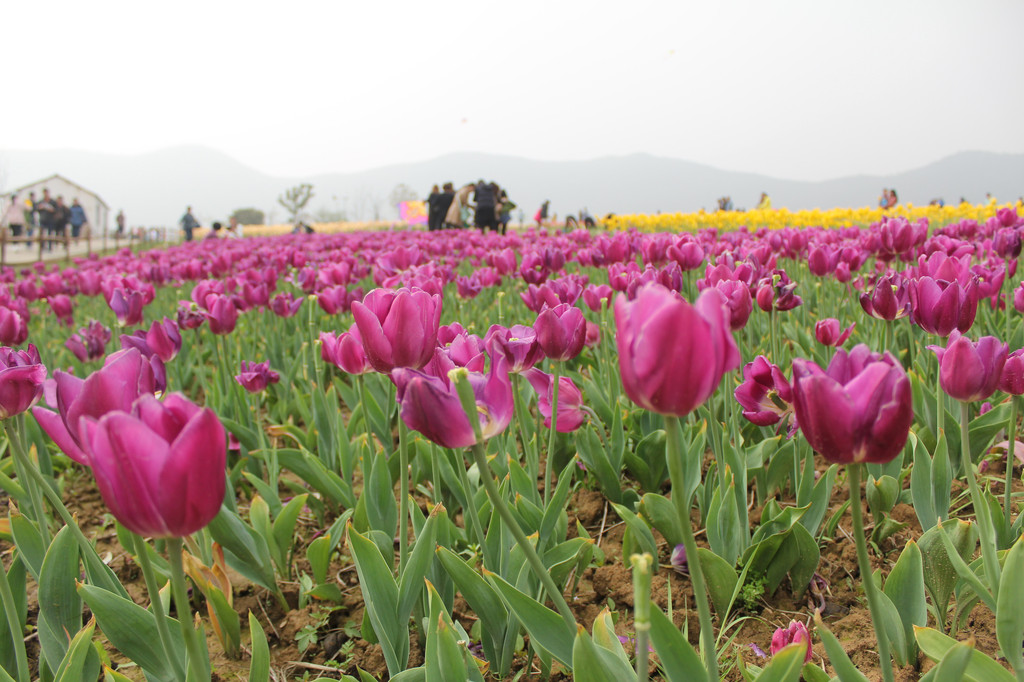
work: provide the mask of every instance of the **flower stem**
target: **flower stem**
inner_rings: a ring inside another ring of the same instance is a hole
[[[551,425],[546,456],[544,482],[544,496],[543,500],[546,507],[550,498],[551,474],[553,466],[554,452],[556,444],[559,387],[560,379],[560,365],[557,363],[553,363],[552,403],[551,404]]]
[[[651,583],[651,565],[654,559],[648,552],[642,555],[634,554],[630,558],[633,569],[634,593],[634,626],[636,634],[636,656],[635,667],[637,675],[637,682],[647,682],[649,678],[649,655],[648,638],[651,625],[650,618],[651,601],[650,597]]]
[[[530,417],[522,398],[521,389],[522,378],[520,373],[511,373],[514,402],[514,412],[519,438],[529,474],[535,488],[539,472],[539,455],[537,451],[536,443],[532,444],[527,442],[525,427],[525,420]]]
[[[935,436],[938,440],[939,434],[943,433],[945,426],[945,394],[942,389],[940,375],[937,369],[936,378],[936,427]]]
[[[893,682],[894,678],[888,640],[883,627],[881,606],[872,574],[864,529],[863,510],[861,502],[861,484],[862,464],[851,464],[848,468],[848,480],[853,507],[851,511],[860,577],[863,583],[876,636],[881,670],[884,682]]]
[[[203,645],[197,638],[201,633],[194,628],[192,622],[192,613],[189,601],[182,559],[183,541],[178,537],[171,537],[166,540],[173,597],[180,626],[188,657],[188,666],[191,678],[197,681],[212,679],[206,669],[207,655],[203,649]]]
[[[1004,521],[1007,528],[1012,526],[1012,491],[1014,463],[1016,458],[1016,435],[1018,400],[1018,396],[1011,396],[1011,409],[1008,430],[1008,450],[1006,464],[1004,492]]]
[[[148,552],[147,542],[141,537],[131,532],[137,561],[142,571],[154,613],[159,638],[166,660],[173,667],[178,679],[186,680],[186,673],[175,653],[168,625],[170,618],[163,607],[160,589]]]
[[[684,494],[686,487],[683,449],[681,443],[679,418],[674,416],[664,416],[666,431],[666,454],[672,489],[672,499],[675,505],[683,535],[683,542],[685,549],[697,607],[700,630],[701,649],[708,675],[709,682],[718,682],[718,672],[717,653],[707,590],[690,519],[690,503],[689,496]]]
[[[409,487],[408,442],[408,428],[403,420],[399,418],[399,465],[400,469],[399,502],[399,568],[398,575],[402,576],[408,555],[408,531],[409,519],[408,509]]]
[[[997,599],[1001,572],[998,560],[995,537],[993,532],[994,528],[990,514],[991,510],[982,495],[976,479],[977,475],[970,452],[968,403],[961,401],[961,464],[966,472],[966,476],[978,526],[985,571],[989,581],[989,588],[993,596]]]
[[[16,661],[18,682],[29,682],[30,676],[22,626],[18,618],[18,612],[8,580],[8,576],[0,565],[0,602],[6,615]]]
[[[23,415],[19,415],[12,421],[4,424],[14,424],[6,429],[18,477],[23,484],[29,495],[32,515],[37,525],[45,546],[48,547],[51,539],[48,520],[40,490],[40,485],[48,485],[45,478],[26,452],[22,438]],[[34,470],[40,474],[39,479],[32,476],[29,470]]]
[[[478,441],[471,449],[480,473],[480,477],[491,503],[525,555],[531,568],[572,633],[576,634],[577,624],[561,592],[555,584],[535,549],[513,516],[497,488],[485,454],[486,444]]]

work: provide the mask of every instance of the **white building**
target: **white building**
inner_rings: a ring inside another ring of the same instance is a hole
[[[34,192],[37,199],[41,199],[43,188],[48,189],[52,200],[62,195],[65,205],[70,206],[76,197],[85,210],[88,223],[94,236],[100,235],[106,232],[108,227],[110,210],[107,204],[95,193],[82,187],[58,174],[55,174],[45,178],[15,189],[0,198],[0,214],[8,206],[12,196],[17,195],[18,202],[22,203],[29,198],[29,193]]]

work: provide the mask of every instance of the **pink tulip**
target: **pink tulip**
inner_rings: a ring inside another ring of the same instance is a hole
[[[353,324],[348,331],[337,336],[333,333],[321,333],[319,337],[321,342],[321,356],[323,360],[338,367],[347,373],[355,375],[364,374],[374,370],[366,356],[357,326]]]
[[[83,442],[101,495],[113,514],[125,527],[139,535],[157,537],[183,537],[202,529],[218,514],[223,500],[226,484],[225,470],[227,439],[224,428],[211,409],[199,407],[180,394],[170,394],[162,403],[151,395],[143,395],[131,405],[130,411],[113,411],[98,420],[86,417],[82,421]]]
[[[794,620],[792,620],[787,628],[778,628],[773,635],[771,644],[770,651],[773,656],[790,644],[801,643],[806,645],[805,663],[809,662],[812,657],[812,649],[810,633],[805,625]]]
[[[521,325],[515,325],[509,329],[498,325],[492,325],[485,336],[485,346],[492,362],[497,362],[499,357],[504,359],[511,373],[521,373],[532,368],[545,357],[543,351],[537,342],[537,334],[534,328]]]
[[[557,411],[556,430],[562,433],[572,432],[579,428],[585,421],[586,415],[581,408],[583,401],[582,392],[569,377],[560,377]],[[544,425],[550,429],[552,420],[553,376],[535,368],[523,373],[538,395],[538,409],[545,418]]]
[[[749,421],[760,426],[776,424],[788,416],[792,416],[792,404],[793,400],[792,389],[780,368],[772,364],[763,356],[759,356],[743,367],[743,382],[734,390],[734,397],[744,409],[743,416]]]
[[[266,389],[269,384],[277,383],[281,380],[279,373],[270,369],[269,362],[265,362],[259,363],[247,361],[241,362],[241,369],[240,374],[234,377],[239,384],[247,391],[251,393],[258,393]]]
[[[538,316],[534,324],[538,344],[547,357],[555,361],[564,361],[576,357],[584,346],[586,338],[586,326],[582,311],[568,303],[565,303],[543,310]]]
[[[844,330],[841,330],[840,322],[834,318],[826,318],[817,322],[815,326],[815,335],[818,342],[828,347],[841,346],[847,340],[857,323],[853,323]]]
[[[1007,357],[1007,345],[992,336],[985,336],[975,343],[955,330],[950,334],[946,347],[929,346],[939,359],[940,371],[939,380],[942,390],[955,399],[964,402],[971,402],[987,399],[998,387]]]
[[[352,303],[352,313],[361,336],[367,359],[378,372],[389,373],[397,367],[422,368],[432,357],[437,341],[438,328],[442,307],[441,297],[416,289],[402,289],[398,290],[376,289],[367,294],[363,301]]]
[[[730,330],[724,296],[716,289],[706,289],[692,306],[678,295],[658,285],[648,285],[639,291],[636,299],[631,302],[620,296],[615,303],[615,315],[620,371],[625,391],[632,401],[649,410],[667,415],[684,416],[711,397],[726,372],[740,366],[740,355]]]
[[[34,345],[30,344],[26,350],[18,350],[7,347],[0,347],[0,419],[6,419],[24,412],[37,403],[43,394],[43,383],[47,375],[47,370],[41,363],[38,351]]]

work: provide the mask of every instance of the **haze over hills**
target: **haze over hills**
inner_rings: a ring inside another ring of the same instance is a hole
[[[592,214],[712,210],[718,196],[730,195],[738,208],[755,206],[761,191],[768,191],[775,207],[802,208],[875,205],[882,187],[895,187],[902,203],[925,204],[938,196],[951,203],[963,197],[977,204],[990,192],[1002,202],[1024,195],[1024,154],[962,152],[917,169],[893,175],[875,176],[860,175],[816,182],[796,181],[721,169],[682,160],[638,154],[581,161],[543,161],[479,153],[456,153],[420,162],[374,168],[361,172],[292,177],[266,175],[208,147],[184,146],[136,155],[118,155],[68,150],[0,150],[0,190],[6,192],[56,173],[100,195],[114,212],[124,209],[130,225],[174,225],[189,204],[203,223],[224,218],[236,208],[252,206],[267,212],[270,219],[282,223],[288,216],[275,200],[284,190],[302,182],[313,183],[315,195],[306,212],[314,214],[320,209],[345,212],[350,219],[394,219],[398,216],[388,200],[396,185],[405,184],[425,198],[433,184],[451,180],[456,186],[482,178],[496,181],[506,188],[529,222],[542,200],[551,199],[551,211],[563,215],[587,207]]]

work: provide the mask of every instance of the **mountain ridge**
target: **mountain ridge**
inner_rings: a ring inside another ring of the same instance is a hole
[[[792,209],[874,205],[882,187],[895,187],[903,203],[924,204],[937,197],[953,203],[962,196],[975,203],[984,201],[987,192],[1006,202],[1024,194],[1024,155],[974,151],[957,152],[921,167],[887,175],[862,174],[816,181],[792,180],[751,172],[725,170],[706,164],[642,153],[600,157],[586,160],[551,161],[479,152],[454,152],[423,161],[385,165],[354,172],[274,176],[248,166],[219,150],[196,145],[184,145],[131,155],[73,150],[0,150],[0,178],[5,192],[57,173],[102,196],[115,212],[123,208],[131,225],[173,225],[190,204],[202,222],[222,220],[234,209],[252,205],[280,223],[287,217],[275,200],[285,189],[302,182],[313,183],[315,195],[309,206],[311,213],[323,209],[347,213],[350,219],[397,218],[388,200],[393,188],[401,182],[425,197],[432,185],[452,181],[458,186],[481,178],[499,182],[519,205],[512,218],[529,221],[541,202],[550,198],[553,212],[563,215],[587,207],[593,214],[714,210],[717,197],[729,194],[738,208],[754,206],[763,190],[770,194],[774,206]]]

